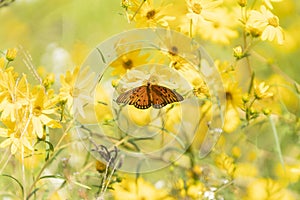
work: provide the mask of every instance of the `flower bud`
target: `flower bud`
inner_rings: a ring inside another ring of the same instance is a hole
[[[240,59],[244,57],[244,54],[243,50],[241,46],[236,46],[238,47],[233,48],[233,54],[235,58]]]
[[[14,48],[12,49],[8,49],[6,54],[6,58],[8,61],[12,61],[16,58],[17,50],[18,49]]]
[[[238,4],[242,7],[245,7],[247,4],[247,0],[237,0]]]

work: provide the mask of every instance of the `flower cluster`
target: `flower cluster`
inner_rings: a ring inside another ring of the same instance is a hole
[[[53,55],[43,56],[42,61],[54,57],[55,73],[47,73],[44,67],[35,68],[25,50],[14,48],[0,51],[0,154],[0,197],[15,199],[118,199],[205,199],[209,200],[220,199],[281,199],[292,200],[300,198],[300,144],[300,85],[284,73],[289,71],[297,56],[286,56],[286,60],[279,62],[288,53],[295,52],[300,42],[297,38],[299,18],[291,20],[286,14],[297,10],[294,0],[121,0],[117,17],[123,26],[142,28],[155,32],[158,42],[146,48],[146,43],[133,35],[114,41],[112,49],[96,48],[100,58],[87,67],[76,67],[60,75],[56,70],[67,64],[60,59],[65,54],[74,66],[81,62],[88,45],[80,41],[70,49],[71,54],[61,49]],[[8,34],[7,38],[32,30],[15,18],[8,8],[25,2],[4,1],[0,1],[0,8],[17,24],[15,33]],[[132,90],[125,96],[130,103],[141,101],[153,103],[153,96],[162,101],[159,108],[140,109],[131,105],[118,104],[115,97]],[[76,11],[70,16],[64,13],[64,33],[66,27],[73,29],[78,24],[67,21],[75,16]],[[98,68],[99,60],[106,67],[104,75],[97,78],[91,69]],[[212,122],[218,114],[214,109],[223,111],[218,120],[223,127],[214,127]],[[215,60],[208,62],[199,44],[205,47]],[[183,100],[170,103],[169,98],[178,93]],[[204,73],[209,73],[212,66],[217,69],[208,80]],[[142,155],[146,158],[132,159],[131,155]],[[171,31],[160,35],[160,30],[175,30],[177,34]],[[114,4],[101,2],[109,7]],[[221,82],[222,87],[213,87]],[[215,93],[224,94],[215,98]],[[76,126],[78,131],[70,131]],[[100,126],[99,131],[93,126]],[[115,56],[114,60],[105,62]],[[204,157],[201,150],[206,151]]]
[[[6,58],[0,58],[1,100],[0,108],[1,112],[1,121],[3,125],[1,129],[1,137],[7,138],[0,144],[2,148],[10,147],[12,154],[19,153],[25,153],[29,154],[34,152],[34,146],[38,140],[44,140],[46,136],[46,132],[47,128],[60,128],[61,126],[58,120],[58,109],[57,105],[59,101],[53,90],[48,89],[43,85],[41,84],[33,86],[29,84],[25,74],[20,75],[14,71],[14,67],[10,66],[10,63],[16,58],[17,50],[15,49],[9,49],[6,54]]]

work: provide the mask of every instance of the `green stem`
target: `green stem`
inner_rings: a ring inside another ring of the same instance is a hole
[[[272,119],[270,115],[269,118],[268,116],[269,120],[272,130],[275,141],[276,149],[278,153],[279,159],[282,166],[284,169],[284,161],[282,155],[280,144],[277,131],[276,127],[273,120]]]

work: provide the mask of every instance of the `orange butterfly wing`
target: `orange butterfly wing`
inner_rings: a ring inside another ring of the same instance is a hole
[[[116,100],[116,101],[118,104],[122,103],[126,104],[133,105],[137,108],[142,109],[146,109],[150,107],[151,107],[150,92],[147,86],[141,86],[132,89],[124,93],[120,94],[120,95]]]
[[[184,98],[179,94],[175,91],[165,87],[157,85],[151,85],[151,92],[152,106],[157,109],[159,109],[169,104],[176,102],[182,101]]]
[[[165,87],[157,85],[153,85],[147,84],[147,86],[142,86],[134,88],[124,93],[120,94],[120,96],[115,100],[118,104],[122,103],[126,104],[133,105],[137,108],[142,109],[148,109],[152,104],[153,108],[159,109],[169,104],[176,102],[182,101],[184,98],[179,94],[177,92]]]

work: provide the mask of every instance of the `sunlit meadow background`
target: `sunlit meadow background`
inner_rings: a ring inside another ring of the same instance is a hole
[[[49,78],[51,85],[58,94],[64,79],[68,70],[73,73],[74,68],[80,66],[91,51],[100,43],[111,36],[133,28],[152,27],[170,27],[195,38],[207,51],[216,63],[224,82],[228,107],[224,130],[214,151],[204,159],[199,160],[196,148],[189,151],[185,159],[165,169],[149,174],[133,174],[119,173],[106,168],[105,164],[96,161],[80,144],[78,139],[71,130],[70,119],[61,120],[62,128],[49,125],[50,129],[50,137],[41,137],[37,134],[40,140],[46,140],[33,148],[39,149],[37,156],[28,155],[24,160],[20,151],[12,152],[10,145],[2,145],[0,152],[0,199],[100,199],[104,197],[108,199],[261,199],[300,199],[300,99],[300,68],[299,64],[300,48],[300,1],[296,0],[269,1],[249,0],[245,9],[242,0],[226,0],[218,6],[221,10],[215,12],[224,17],[223,25],[229,29],[209,29],[210,25],[204,26],[198,31],[196,25],[192,26],[193,33],[186,33],[192,28],[189,20],[184,21],[182,17],[194,10],[183,0],[174,0],[158,1],[137,1],[99,0],[23,0],[9,1],[1,0],[0,5],[0,47],[1,55],[8,63],[7,49],[18,48],[18,53],[9,63],[19,75],[26,74],[28,83],[38,85],[35,72],[44,79],[49,74],[53,73],[55,77]],[[270,2],[274,9],[266,8],[278,17],[284,34],[283,44],[275,38],[273,41],[266,40],[262,41],[259,36],[255,38],[251,22],[246,26],[239,14],[244,8],[249,15],[251,9],[261,12],[261,5],[267,6]],[[175,19],[166,19],[167,25],[163,22],[149,23],[138,15],[147,7],[167,8],[163,16],[171,16]],[[194,83],[195,95],[204,91]],[[9,138],[2,131],[0,143]],[[137,21],[128,22],[134,15]],[[7,124],[3,123],[1,131],[5,130]],[[1,85],[1,101],[3,96],[3,85]],[[209,37],[218,31],[216,38]],[[251,43],[251,49],[243,48]],[[142,7],[131,6],[136,3]],[[230,14],[231,20],[225,21]]]

